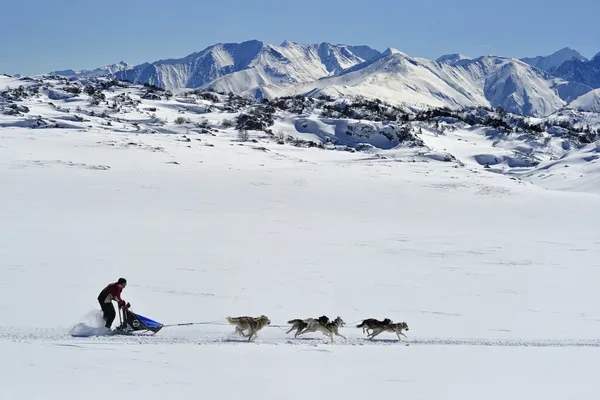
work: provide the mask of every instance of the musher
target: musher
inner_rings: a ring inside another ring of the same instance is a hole
[[[127,284],[127,280],[124,278],[119,278],[118,282],[111,283],[102,290],[99,295],[98,298],[103,313],[103,317],[106,322],[105,327],[110,329],[113,322],[116,316],[116,313],[112,301],[115,300],[121,307],[126,309],[130,308],[130,303],[126,303],[121,297],[121,293]]]

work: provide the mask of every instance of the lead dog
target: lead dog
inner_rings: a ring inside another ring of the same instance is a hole
[[[367,336],[370,339],[372,339],[380,334],[384,332],[393,332],[397,334],[399,340],[401,340],[400,335],[407,337],[401,330],[409,330],[408,326],[406,322],[400,322],[398,323],[388,324],[373,328],[373,332]]]
[[[333,336],[334,334],[345,339],[347,338],[339,333],[338,328],[345,326],[345,322],[338,316],[334,321],[330,321],[325,324],[323,324],[317,320],[314,320],[308,323],[308,326],[302,331],[297,334],[302,335],[307,333],[319,331],[325,335],[330,337],[332,342],[334,341]]]
[[[296,339],[301,331],[308,327],[309,324],[313,321],[318,321],[322,324],[326,325],[329,321],[329,318],[326,316],[322,316],[318,318],[299,319],[295,319],[288,321],[288,324],[292,324],[292,327],[285,333],[288,334],[296,328],[296,332],[294,336]]]
[[[374,328],[379,327],[386,325],[388,325],[392,322],[389,318],[385,318],[382,322],[374,318],[364,319],[360,324],[355,327],[360,328],[362,328],[364,333],[370,334],[369,330],[373,330]]]
[[[251,317],[247,316],[235,317],[227,317],[227,321],[231,324],[236,326],[235,332],[243,336],[248,337],[249,342],[256,334],[259,331],[271,323],[270,319],[262,314],[259,318]],[[247,336],[244,333],[245,329],[249,331]]]

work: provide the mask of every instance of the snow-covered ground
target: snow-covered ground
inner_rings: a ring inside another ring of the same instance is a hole
[[[551,191],[491,173],[475,173],[443,163],[411,163],[371,159],[366,154],[305,149],[263,143],[268,152],[226,137],[191,136],[192,142],[182,142],[180,136],[4,128],[0,137],[0,220],[0,257],[3,266],[0,288],[6,301],[0,305],[2,399],[100,399],[110,395],[141,396],[149,399],[186,396],[228,398],[304,398],[308,389],[319,396],[362,397],[370,393],[403,395],[413,398],[596,398],[600,392],[592,373],[600,351],[597,283],[600,251],[598,195]],[[166,323],[215,321],[219,324],[166,328],[151,338],[108,337],[72,338],[68,331],[96,308],[96,294],[105,284],[123,275],[131,282],[123,295],[137,312]],[[226,315],[268,315],[274,324],[287,328],[287,320],[321,315],[340,316],[349,324],[331,345],[318,333],[296,340],[276,326],[261,331],[254,344],[239,343],[225,320]],[[354,325],[367,316],[408,322],[408,348],[386,333],[370,343]]]
[[[163,125],[165,134],[135,133],[131,120],[147,123],[142,114],[122,112],[109,128],[105,120],[80,113],[88,122],[71,121],[73,129],[31,129],[18,125],[25,119],[9,116],[0,117],[0,291],[5,301],[0,304],[0,399],[103,399],[113,396],[160,398],[351,398],[388,395],[422,399],[599,398],[594,366],[600,354],[597,280],[600,276],[599,195],[596,187],[560,187],[560,191],[482,168],[480,154],[502,155],[509,140],[491,147],[492,138],[474,128],[436,134],[425,129],[421,137],[433,151],[454,153],[465,165],[406,155],[411,149],[396,148],[371,152],[333,151],[287,145],[250,133],[256,141],[239,142],[234,131],[199,133],[185,126]],[[74,338],[69,333],[77,323],[95,321],[98,291],[122,275],[130,282],[123,295],[135,311],[164,323],[203,322],[210,324],[165,328],[152,337],[104,336]],[[319,333],[296,339],[286,332],[289,319],[323,316],[342,317],[347,324],[331,344]],[[229,316],[266,314],[274,325],[261,331],[253,344],[241,342],[225,319]],[[368,317],[408,322],[407,338],[399,342],[394,334],[383,334],[370,342],[355,324]],[[72,115],[31,100],[27,106],[48,121]],[[198,117],[177,112],[175,100],[157,103],[157,118]],[[74,108],[79,100],[55,100],[55,105]],[[293,126],[278,120],[275,131]],[[206,114],[201,116],[221,120],[224,114]],[[588,184],[596,177],[590,169]]]

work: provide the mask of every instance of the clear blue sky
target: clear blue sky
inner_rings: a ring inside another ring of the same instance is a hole
[[[600,50],[600,0],[507,0],[499,1],[477,0],[415,0],[407,2],[395,0],[343,0],[339,1],[315,0],[224,0],[220,1],[200,0],[4,0],[0,6],[0,72],[10,73],[33,74],[68,68],[93,68],[122,60],[134,64],[168,58],[179,58],[218,42],[237,42],[256,39],[278,44],[287,39],[300,43],[316,43],[325,42],[368,45],[382,51],[390,46],[414,56],[433,58],[449,53],[461,53],[472,57],[489,54],[517,57],[547,55],[563,47],[573,47],[589,58]]]

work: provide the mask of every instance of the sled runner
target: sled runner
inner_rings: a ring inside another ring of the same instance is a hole
[[[157,333],[162,329],[164,325],[160,323],[126,309],[119,307],[119,316],[121,324],[115,328],[115,333],[122,334],[150,332]]]

